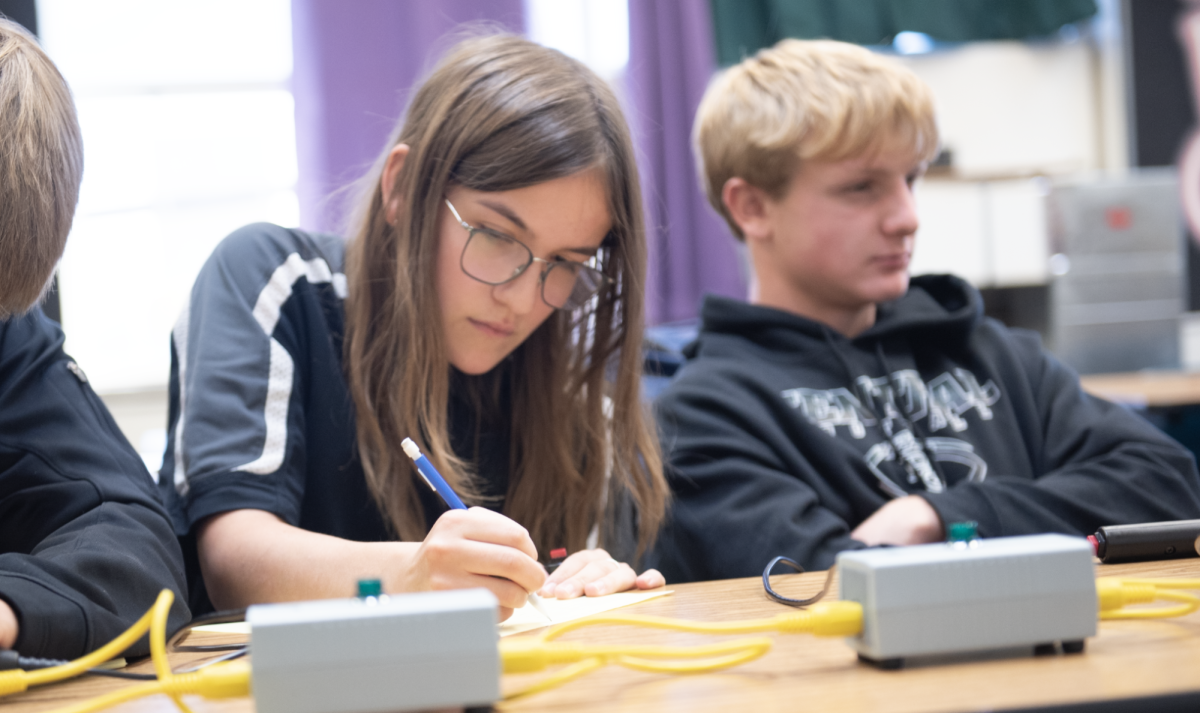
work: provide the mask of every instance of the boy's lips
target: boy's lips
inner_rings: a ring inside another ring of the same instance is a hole
[[[906,268],[911,260],[911,253],[906,251],[902,252],[878,256],[873,260],[877,264],[886,268]]]
[[[507,337],[512,335],[515,330],[513,326],[507,325],[503,323],[493,322],[489,322],[472,318],[468,318],[469,322],[482,331],[490,335],[500,337]]]

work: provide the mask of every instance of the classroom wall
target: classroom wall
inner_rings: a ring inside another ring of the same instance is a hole
[[[912,269],[914,273],[954,272],[981,288],[1044,285],[1049,281],[1049,246],[1045,200],[1054,179],[1099,172],[1120,173],[1128,168],[1120,38],[1104,28],[1091,35],[1070,35],[1039,43],[1003,42],[978,43],[900,59],[929,84],[934,94],[943,146],[953,156],[950,169],[933,173],[917,186],[917,200],[921,223]]]
[[[973,43],[949,50],[900,58],[933,89],[943,147],[953,153],[954,175],[966,179],[1072,173],[1097,169],[1104,164],[1100,140],[1101,113],[1097,89],[1096,51],[1090,41],[1078,37],[1071,40],[1039,43],[1001,42]]]

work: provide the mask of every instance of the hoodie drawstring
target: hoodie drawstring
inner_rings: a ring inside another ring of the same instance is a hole
[[[931,492],[941,492],[948,484],[944,471],[939,460],[933,456],[927,442],[928,436],[919,423],[910,419],[897,404],[896,410],[911,431],[914,443],[920,447],[920,456],[919,460],[923,460],[925,465],[931,466],[936,473],[936,487],[930,487],[931,482],[928,478],[928,474],[921,479],[926,483],[927,490]],[[900,394],[900,389],[895,377],[895,371],[891,369],[882,345],[882,341],[876,341],[876,355],[891,385],[894,394]],[[897,444],[892,441],[893,447]]]
[[[924,433],[915,422],[911,421],[898,404],[893,404],[895,413],[882,417],[874,406],[875,398],[869,389],[870,377],[856,378],[853,368],[828,327],[821,324],[822,335],[856,391],[864,409],[879,425],[896,456],[900,458],[912,478],[919,479],[929,492],[941,492],[947,483],[944,472],[936,459],[931,458]],[[876,355],[894,394],[899,394],[900,390],[884,353],[881,341],[875,341]],[[905,491],[892,483],[881,483],[881,487],[890,497],[901,497]],[[893,421],[900,421],[901,429],[894,428]]]

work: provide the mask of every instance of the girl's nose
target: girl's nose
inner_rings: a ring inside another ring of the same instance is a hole
[[[522,274],[515,279],[493,287],[493,294],[494,298],[507,306],[516,314],[521,315],[529,313],[541,302],[541,280],[544,267],[538,262],[533,262]]]

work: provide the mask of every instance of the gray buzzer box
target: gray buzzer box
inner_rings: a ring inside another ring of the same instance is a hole
[[[252,606],[246,616],[251,627],[252,691],[258,713],[370,713],[491,704],[500,698],[499,683],[501,668],[498,650],[497,601],[486,589],[465,590]]]
[[[901,666],[907,658],[1031,647],[1040,651],[1060,644],[1065,652],[1082,652],[1085,639],[1097,631],[1097,602],[1091,544],[1083,538],[1049,534],[843,552],[837,557],[841,599],[862,603],[864,615],[862,634],[847,640],[863,659],[889,668]]]

